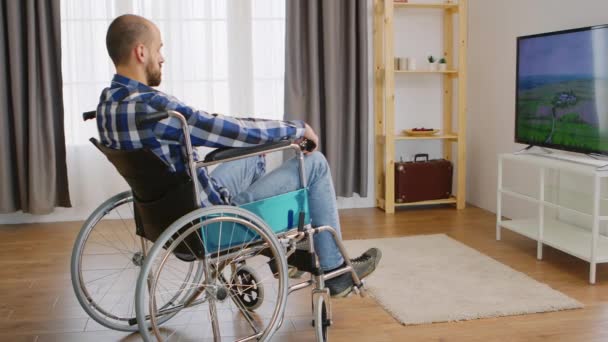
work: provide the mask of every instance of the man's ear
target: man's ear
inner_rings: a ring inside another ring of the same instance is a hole
[[[135,56],[137,61],[141,63],[144,63],[145,61],[145,57],[146,53],[144,44],[137,44],[134,49]]]

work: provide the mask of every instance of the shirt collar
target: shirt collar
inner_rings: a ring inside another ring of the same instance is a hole
[[[119,74],[115,74],[112,80],[112,88],[121,86],[129,88],[132,88],[140,90],[152,91],[156,91],[155,89],[148,86],[140,82]]]

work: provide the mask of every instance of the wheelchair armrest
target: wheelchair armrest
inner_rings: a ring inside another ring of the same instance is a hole
[[[207,154],[204,159],[204,162],[212,162],[219,161],[232,158],[236,158],[242,156],[250,154],[256,154],[261,153],[274,149],[289,146],[292,142],[289,140],[280,140],[282,141],[268,143],[254,146],[250,147],[226,148],[219,148]]]

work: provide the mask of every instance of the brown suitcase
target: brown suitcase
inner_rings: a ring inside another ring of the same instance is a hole
[[[416,154],[413,162],[401,162],[395,163],[395,199],[396,203],[405,203],[448,198],[450,197],[452,190],[452,183],[453,167],[450,161],[443,159],[428,160],[428,154]],[[419,159],[425,159],[420,162]]]

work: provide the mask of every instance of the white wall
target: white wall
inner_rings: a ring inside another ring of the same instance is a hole
[[[604,0],[476,0],[469,0],[468,99],[467,159],[468,171],[468,192],[467,199],[469,203],[496,212],[497,154],[516,151],[526,146],[513,143],[514,131],[516,45],[516,37],[525,35],[608,23],[608,1]],[[525,177],[519,176],[521,182],[535,190],[534,182],[531,178],[527,183]]]

